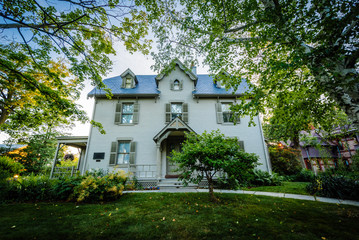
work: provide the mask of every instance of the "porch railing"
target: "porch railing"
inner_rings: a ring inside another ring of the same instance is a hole
[[[78,172],[78,171],[75,166],[69,167],[59,167],[55,166],[51,175],[50,178],[56,178],[64,176],[72,176],[76,173]]]

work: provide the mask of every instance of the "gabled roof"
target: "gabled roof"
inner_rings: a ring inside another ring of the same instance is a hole
[[[112,92],[113,95],[119,97],[139,96],[150,97],[155,97],[160,95],[160,91],[157,89],[156,78],[160,75],[136,75],[138,82],[134,88],[121,88],[122,81],[122,77],[118,76],[106,79],[103,82]],[[231,89],[227,90],[223,88],[218,87],[216,83],[213,82],[213,77],[209,75],[196,75],[197,79],[196,90],[192,92],[195,97],[231,97],[243,95],[245,92],[250,90],[247,83],[244,79],[235,92]],[[88,95],[88,97],[106,97],[106,92],[102,89],[94,88]],[[193,73],[189,73],[189,75],[193,75]]]
[[[184,72],[191,80],[196,81],[198,78],[196,74],[195,74],[180,61],[178,59],[174,59],[169,65],[168,67],[164,69],[161,73],[156,76],[155,79],[158,81],[162,80],[168,73],[168,69],[169,69],[177,65],[180,69],[184,71]]]
[[[137,77],[129,68],[120,75],[122,79],[123,78],[127,76],[127,75],[131,75],[135,80],[137,84],[138,82]]]
[[[179,118],[177,117],[170,122],[161,130],[156,135],[153,139],[156,143],[161,139],[164,137],[164,138],[168,137],[165,135],[168,134],[168,136],[171,131],[181,131],[196,132],[191,128],[183,121]]]

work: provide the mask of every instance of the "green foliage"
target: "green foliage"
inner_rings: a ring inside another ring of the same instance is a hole
[[[271,145],[268,149],[269,151],[271,161],[272,165],[272,170],[280,175],[291,175],[295,174],[299,172],[301,168],[299,160],[300,155],[300,151],[286,146]]]
[[[12,179],[6,182],[2,182],[0,185],[0,201],[15,201],[19,202],[28,201],[45,201],[52,200],[86,202],[92,202],[112,200],[119,198],[121,196],[127,180],[127,175],[122,171],[118,171],[102,176],[87,174],[83,176],[78,176],[55,179],[49,179],[49,177],[44,175],[34,175],[34,174],[16,179]]]
[[[311,194],[319,196],[335,198],[355,200],[359,200],[359,181],[348,178],[344,176],[339,175],[325,174],[325,173],[316,177],[307,187],[307,191]]]
[[[248,185],[253,186],[277,186],[281,185],[283,180],[284,180],[283,177],[281,177],[276,173],[271,174],[267,172],[259,170],[254,170],[252,175],[251,176],[248,180]]]
[[[127,180],[127,175],[123,170],[111,173],[102,177],[95,177],[92,175],[88,175],[83,179],[80,184],[74,187],[72,196],[71,194],[69,199],[73,199],[78,202],[89,201],[100,201],[117,199],[118,197],[122,195],[123,190]]]
[[[259,157],[254,154],[248,153],[241,150],[237,138],[232,138],[226,137],[217,130],[210,133],[205,132],[201,134],[190,133],[186,134],[186,138],[182,146],[181,152],[172,151],[172,155],[171,160],[178,163],[179,169],[182,173],[180,179],[187,185],[189,182],[198,183],[204,178],[208,180],[210,196],[213,201],[217,201],[216,200],[213,194],[213,188],[214,184],[213,179],[217,173],[223,172],[230,178],[235,178],[241,180],[256,166]]]
[[[290,176],[289,175],[289,179],[294,182],[312,182],[315,177],[313,171],[305,169],[300,169],[302,170],[294,175]]]
[[[355,154],[353,155],[351,159],[352,161],[351,167],[353,171],[359,174],[359,149],[357,149]]]
[[[38,173],[44,169],[54,158],[55,153],[56,149],[56,136],[60,133],[50,132],[50,131],[44,134],[38,134],[32,135],[25,139],[22,139],[23,143],[28,144],[25,148],[14,151],[8,154],[10,156],[23,165],[26,169],[25,173]]]
[[[5,156],[0,156],[0,181],[4,180],[4,179],[12,177],[17,174],[19,174],[24,170],[24,166],[13,159],[9,157]]]
[[[73,102],[79,97],[85,80],[90,79],[93,84],[103,89],[111,96],[109,90],[102,82],[101,76],[106,75],[111,68],[112,63],[108,55],[116,53],[113,44],[115,39],[120,40],[128,51],[132,52],[139,51],[147,55],[151,43],[143,38],[147,35],[148,25],[145,13],[130,3],[110,0],[78,1],[20,1],[2,0],[0,5],[3,10],[1,14],[0,35],[1,39],[0,50],[1,93],[0,102],[0,127],[8,119],[13,124],[26,125],[30,127],[40,125],[44,119],[51,118],[56,121],[59,117],[62,121],[73,120],[88,121],[86,114],[79,105]]]
[[[323,118],[331,117],[330,115],[338,104],[354,122],[358,124],[359,99],[357,94],[358,72],[357,68],[359,44],[356,38],[359,30],[357,22],[358,1],[314,1],[306,0],[292,1],[288,0],[276,1],[272,0],[264,1],[229,0],[224,3],[209,0],[199,1],[186,0],[180,1],[175,0],[157,1],[138,0],[137,2],[143,4],[150,14],[149,19],[158,38],[159,51],[153,54],[156,60],[156,69],[162,69],[174,56],[184,60],[187,65],[197,58],[202,57],[214,75],[225,70],[232,77],[223,77],[226,86],[236,88],[245,78],[252,88],[234,108],[241,114],[255,116],[260,112],[273,109],[275,117],[272,124],[281,125],[290,131],[291,124],[295,134],[307,127],[308,122],[321,123]]]

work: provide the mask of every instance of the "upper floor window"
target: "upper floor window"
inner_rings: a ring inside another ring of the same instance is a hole
[[[136,102],[121,102],[116,104],[115,119],[115,124],[138,124],[139,118],[139,104]]]
[[[178,117],[182,119],[182,103],[171,103],[171,120],[176,119],[174,118]]]
[[[233,114],[230,108],[232,104],[230,103],[221,103],[223,117],[223,121],[224,123],[233,122]]]
[[[181,119],[185,122],[188,122],[188,104],[186,103],[177,102],[173,102],[165,105],[166,115],[166,123],[168,123],[177,117]]]
[[[122,106],[122,114],[121,123],[124,124],[132,124],[133,122],[134,105],[133,103],[123,103]]]
[[[183,85],[182,81],[181,81],[177,79],[172,82],[171,83],[171,90],[177,91],[182,90]]]
[[[216,103],[216,113],[217,123],[221,124],[224,123],[239,123],[239,119],[240,120],[236,114],[231,111],[231,106],[234,104],[230,102],[223,102],[221,103]]]

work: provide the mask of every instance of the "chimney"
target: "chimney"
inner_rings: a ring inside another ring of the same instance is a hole
[[[194,60],[191,64],[191,65],[192,74],[193,72],[196,76],[197,74],[197,67],[195,65]]]

